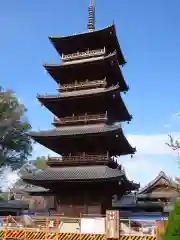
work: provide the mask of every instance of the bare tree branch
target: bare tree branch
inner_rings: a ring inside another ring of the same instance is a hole
[[[174,140],[174,139],[169,133],[168,137],[169,135],[169,142],[165,144],[168,146],[172,148],[172,150],[176,150],[175,151],[179,149],[180,149],[180,144],[178,140]]]

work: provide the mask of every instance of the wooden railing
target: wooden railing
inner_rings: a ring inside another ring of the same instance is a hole
[[[108,160],[109,158],[108,153],[103,155],[96,155],[98,154],[94,155],[88,154],[83,153],[85,154],[75,155],[68,155],[67,157],[67,155],[60,157],[48,157],[48,161],[54,162],[67,161],[101,161]]]
[[[86,89],[100,87],[105,87],[106,85],[106,78],[102,80],[95,80],[91,81],[87,80],[82,82],[76,83],[77,82],[70,84],[64,84],[59,86],[58,89],[60,91],[64,91],[62,92],[69,91],[74,91],[82,89]]]
[[[109,155],[107,151],[107,154],[88,154],[84,153],[77,155],[70,155],[72,154],[61,156],[63,157],[48,157],[48,159],[47,164],[50,166],[81,166],[96,165],[105,165],[109,166],[113,168],[117,168],[121,169],[121,165],[119,165],[119,163],[110,156]]]
[[[62,118],[60,118],[54,117],[54,121],[53,124],[56,125],[65,125],[77,123],[81,123],[96,122],[107,121],[107,112],[103,114],[94,114],[90,115],[88,114],[77,116],[73,115],[75,116],[70,116]]]
[[[62,54],[62,61],[66,62],[69,61],[85,58],[99,56],[104,55],[106,54],[106,50],[104,46],[104,49],[100,49],[90,50],[88,49],[87,51],[79,52],[79,51],[75,53],[69,54]]]
[[[83,161],[81,160],[86,161],[101,161],[108,160],[108,156],[106,155],[89,155],[83,154],[85,155],[75,156],[62,156],[62,160],[65,161]]]

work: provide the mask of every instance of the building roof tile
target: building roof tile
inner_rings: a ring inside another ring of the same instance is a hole
[[[116,50],[118,55],[118,59],[120,64],[125,64],[126,62],[125,60],[118,41],[116,33],[115,25],[114,24],[102,29],[91,32],[86,32],[63,37],[57,36],[56,37],[50,36],[49,38],[51,42],[57,51],[60,55],[72,53],[77,49],[81,50],[82,49],[86,49],[90,47],[93,49],[97,49],[105,46],[109,53],[115,50]]]
[[[117,86],[113,86],[108,88],[97,88],[93,89],[81,90],[69,92],[63,92],[57,95],[49,95],[51,94],[39,95],[38,93],[37,97],[41,102],[41,99],[45,99],[49,100],[58,99],[67,98],[82,97],[86,95],[88,95],[101,94],[110,92],[114,91],[119,90],[119,85],[115,85]]]
[[[53,168],[49,168],[41,172],[37,173],[24,175],[23,178],[25,181],[28,180],[43,181],[41,180],[58,181],[70,181],[87,180],[85,181],[92,180],[99,180],[104,179],[102,180],[109,179],[117,179],[123,176],[124,172],[118,169],[112,169],[106,166],[85,166],[87,167],[81,166],[77,166],[79,167],[71,167]]]
[[[94,134],[112,132],[120,132],[122,133],[121,125],[119,124],[108,125],[106,124],[88,124],[90,125],[85,125],[69,126],[53,128],[53,129],[36,132],[33,131],[29,133],[32,137],[41,136],[55,137],[60,136],[74,135],[89,134]]]

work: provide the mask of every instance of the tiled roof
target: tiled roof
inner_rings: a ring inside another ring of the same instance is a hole
[[[73,35],[65,36],[49,36],[49,40],[53,42],[53,40],[55,41],[56,39],[61,40],[67,40],[73,37],[74,39],[74,37],[76,38],[80,36],[81,38],[84,35],[93,35],[97,33],[101,33],[106,31],[110,32],[109,31],[114,29],[116,27],[114,26],[116,25],[112,24],[108,26],[107,27],[102,29],[98,29],[92,32],[88,31],[77,33],[71,34]]]
[[[11,187],[11,192],[16,194],[20,193],[22,194],[28,192],[26,193],[37,192],[46,192],[50,190],[42,187],[41,187],[30,184],[29,184],[25,182],[20,178],[14,185],[12,189]],[[24,175],[29,172],[26,171],[22,171],[21,174],[22,175]],[[40,169],[36,169],[37,171],[33,171],[28,173],[33,173],[38,171],[39,172]]]
[[[47,192],[50,190],[43,187],[33,186],[32,187],[24,188],[24,192],[29,193],[36,193]]]
[[[159,207],[161,208],[163,206],[161,202],[150,202],[152,201],[144,202],[140,202],[136,201],[133,197],[128,199],[126,196],[124,197],[122,197],[122,199],[115,201],[112,202],[112,206],[116,208],[122,208],[126,209],[124,208],[130,209],[137,208],[135,209],[142,208],[150,208],[150,207],[154,208]]]
[[[89,95],[100,94],[109,92],[117,90],[120,88],[119,85],[115,85],[117,86],[113,86],[108,88],[97,88],[93,89],[83,90],[68,92],[63,92],[58,95],[48,95],[50,94],[43,95],[39,95],[38,93],[37,97],[41,102],[41,99],[47,99],[51,100],[56,99],[66,98],[78,96],[80,97],[85,95]]]
[[[42,187],[36,186],[31,185],[33,186],[27,186],[30,184],[25,184],[24,186],[17,188],[19,187],[15,188],[12,188],[11,191],[15,193],[23,193],[21,194],[26,193],[34,193],[47,192],[50,190]]]
[[[91,32],[87,32],[78,34],[74,34],[70,36],[60,37],[49,37],[49,38],[51,42],[54,46],[59,54],[62,55],[62,53],[66,54],[69,53],[73,53],[78,47],[78,49],[91,47],[95,49],[97,49],[105,46],[109,49],[110,53],[114,48],[117,50],[119,63],[121,64],[125,64],[126,62],[125,60],[118,41],[116,33],[115,25],[114,24],[102,29]]]
[[[89,65],[93,63],[98,64],[101,62],[104,63],[105,61],[118,61],[116,51],[113,52],[113,53],[106,55],[101,58],[90,58],[88,62],[83,62],[83,65],[76,62],[77,61],[71,61],[67,63],[69,64],[45,64],[43,65],[47,71],[48,70],[54,68],[58,68],[58,70],[64,69],[66,69],[64,68],[69,69],[69,67],[73,68],[74,66],[76,69],[78,64],[78,67],[83,67],[81,66]],[[119,67],[118,62],[117,63],[117,64]]]
[[[162,171],[154,178],[154,179],[141,189],[140,188],[139,194],[144,194],[148,193],[149,190],[153,188],[153,186],[154,186],[158,183],[165,185],[174,186],[175,188],[177,187],[177,183],[171,179]]]
[[[125,136],[120,125],[112,124],[114,125],[100,124],[91,124],[93,125],[70,126],[54,128],[53,129],[36,132],[30,132],[31,137],[36,141],[46,147],[59,154],[67,152],[71,152],[78,151],[80,152],[87,148],[88,148],[87,142],[83,140],[81,136],[91,138],[98,138],[104,139],[103,144],[100,145],[99,148],[102,151],[107,150],[113,154],[114,156],[118,155],[135,154],[136,149],[131,146]],[[93,146],[95,149],[97,143],[93,141],[91,147]],[[68,136],[68,142],[63,140]]]
[[[19,200],[13,200],[5,201],[1,200],[0,203],[0,210],[8,208],[6,209],[16,209],[27,208],[27,203],[25,201]]]
[[[178,190],[177,192],[175,191],[157,191],[159,192],[154,192],[142,194],[138,194],[137,197],[138,199],[153,198],[160,198],[158,199],[165,198],[175,198],[179,196]]]
[[[121,125],[113,124],[114,125],[100,124],[91,124],[91,125],[73,126],[63,127],[55,128],[48,130],[37,132],[30,132],[31,137],[42,136],[54,137],[58,136],[75,135],[88,134],[92,134],[109,132],[113,132],[117,131],[122,132]]]
[[[118,169],[112,169],[106,166],[90,166],[86,167],[82,166],[77,166],[79,167],[71,167],[53,168],[49,168],[46,170],[40,173],[36,174],[28,174],[22,177],[25,180],[32,180],[30,179],[37,181],[45,180],[56,181],[56,180],[63,181],[70,181],[87,180],[85,181],[92,180],[99,180],[104,179],[102,180],[109,179],[118,178],[124,175],[124,172],[123,172]]]
[[[127,91],[128,87],[126,83],[119,65],[116,50],[112,53],[107,55],[103,58],[90,59],[90,61],[81,63],[83,62],[70,61],[69,64],[45,64],[43,65],[46,70],[54,80],[58,83],[65,84],[69,82],[70,84],[70,79],[83,79],[88,76],[90,79],[94,79],[98,80],[102,79],[102,76],[106,76],[107,87],[108,86],[114,83],[119,83],[120,87],[119,91]],[[85,75],[86,72],[86,77]]]
[[[136,198],[135,194],[127,194],[129,195],[124,195],[121,199],[117,200],[113,200],[113,207],[120,207],[127,206],[131,206],[135,204],[136,204]]]

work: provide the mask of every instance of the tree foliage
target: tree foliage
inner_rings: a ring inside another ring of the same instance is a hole
[[[22,165],[19,172],[20,176],[25,174],[28,173],[34,173],[38,171],[41,171],[47,168],[48,167],[47,162],[47,158],[44,156],[40,156],[42,157],[38,157],[34,160],[29,161]]]
[[[171,213],[168,219],[168,222],[166,226],[165,232],[163,238],[163,240],[179,240],[180,238],[180,200],[177,200],[175,204],[175,208],[174,209]]]
[[[0,167],[5,166],[5,165],[10,166],[14,169],[19,168],[24,162],[31,153],[32,149],[31,140],[28,135],[28,131],[32,128],[28,122],[25,117],[26,109],[23,104],[20,103],[12,91],[8,90],[4,90],[0,87]]]
[[[42,157],[38,157],[36,158],[34,163],[37,168],[38,169],[42,169],[43,170],[47,168],[48,167],[47,162],[47,158],[44,156],[40,156]]]

